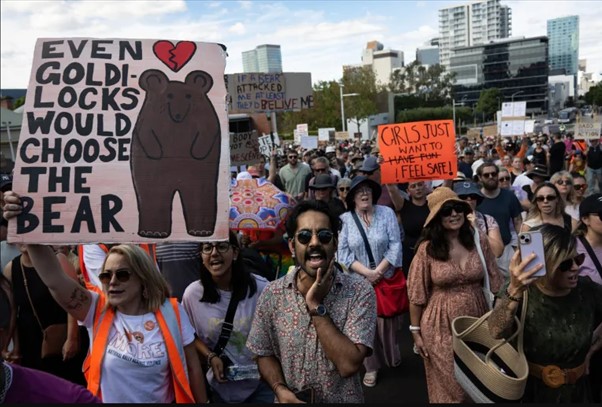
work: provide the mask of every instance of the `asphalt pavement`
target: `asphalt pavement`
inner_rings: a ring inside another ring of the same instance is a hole
[[[397,367],[385,368],[379,371],[378,378],[376,386],[371,388],[364,386],[363,387],[366,404],[377,403],[406,404],[428,404],[428,399],[424,369],[424,365],[420,356],[413,353],[413,343],[409,329],[409,314],[406,312],[399,336],[399,343],[402,360],[401,365]],[[362,369],[362,378],[364,373]]]

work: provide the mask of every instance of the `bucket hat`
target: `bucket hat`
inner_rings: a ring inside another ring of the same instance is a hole
[[[353,178],[346,199],[347,206],[349,210],[355,210],[355,204],[354,199],[357,189],[362,185],[366,185],[372,189],[372,203],[376,204],[382,192],[382,187],[376,182],[366,177],[367,176],[358,175]]]
[[[315,177],[313,185],[309,185],[310,190],[311,189],[320,189],[335,188],[335,186],[332,182],[332,178],[330,175],[326,174],[320,174]]]
[[[538,176],[543,177],[547,181],[550,177],[547,166],[540,164],[535,164],[535,165],[532,170],[528,171],[526,175],[528,178],[533,179],[534,176]]]

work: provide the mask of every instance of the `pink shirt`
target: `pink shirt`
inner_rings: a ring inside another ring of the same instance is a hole
[[[578,253],[585,253],[586,257],[584,262],[579,268],[579,276],[589,277],[593,282],[602,285],[602,277],[598,271],[593,260],[592,260],[587,251],[581,242],[579,238],[577,240],[577,249],[576,247]],[[598,248],[594,247],[593,249],[596,256],[602,264],[602,248]]]

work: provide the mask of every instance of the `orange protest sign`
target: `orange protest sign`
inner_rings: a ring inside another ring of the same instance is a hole
[[[385,161],[381,164],[381,180],[382,184],[400,183],[421,180],[431,180],[454,179],[457,174],[457,157],[455,151],[455,132],[452,120],[438,120],[382,125],[378,126],[378,141],[380,152]]]

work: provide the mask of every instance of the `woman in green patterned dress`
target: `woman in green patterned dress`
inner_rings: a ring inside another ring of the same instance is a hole
[[[524,329],[524,351],[529,364],[529,376],[522,402],[557,403],[592,402],[591,387],[586,376],[589,370],[589,361],[594,351],[602,347],[602,340],[599,334],[594,335],[594,330],[602,321],[602,287],[588,279],[579,276],[579,265],[583,263],[584,255],[576,252],[576,239],[560,226],[545,224],[533,229],[542,231],[545,253],[546,275],[538,278],[533,275],[542,268],[541,264],[531,267],[526,266],[536,256],[532,253],[522,262],[518,250],[513,257],[510,266],[510,280],[505,290],[501,290],[488,322],[492,336],[496,338],[507,338],[515,331],[514,317],[523,305],[523,293],[528,290],[527,312]]]

